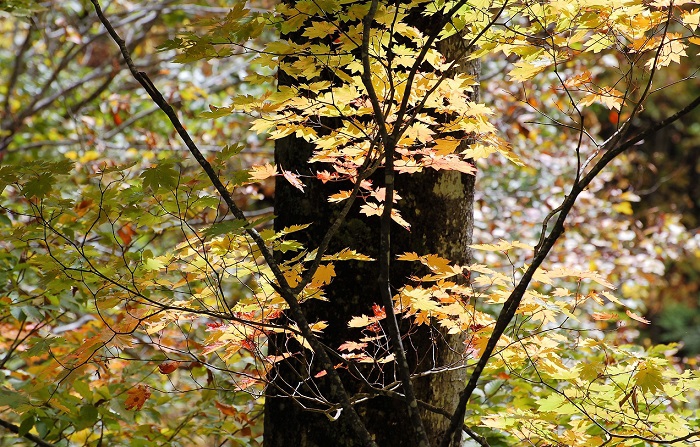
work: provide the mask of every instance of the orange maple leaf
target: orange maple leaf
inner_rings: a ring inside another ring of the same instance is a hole
[[[317,172],[316,177],[317,179],[321,180],[324,184],[328,182],[337,178],[337,173],[330,173],[329,171],[325,170],[323,171]]]
[[[234,406],[223,404],[217,401],[215,401],[215,405],[224,416],[236,416],[238,412]]]
[[[148,398],[150,397],[151,393],[148,388],[144,385],[139,385],[132,388],[127,391],[128,396],[125,402],[125,408],[128,410],[132,410],[132,409],[137,411],[141,409]]]
[[[129,245],[132,240],[134,235],[136,235],[136,231],[130,223],[128,223],[116,231],[118,235],[122,240],[125,245]]]
[[[613,319],[617,319],[618,315],[614,313],[600,312],[592,312],[591,317],[595,320],[604,321]]]

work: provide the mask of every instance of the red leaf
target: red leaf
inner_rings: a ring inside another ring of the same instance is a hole
[[[337,175],[338,174],[334,175],[329,172],[325,170],[321,171],[316,174],[316,178],[322,181],[324,184],[334,179]]]
[[[375,303],[372,307],[375,318],[382,319],[386,317],[385,308]]]
[[[112,117],[114,122],[117,126],[121,125],[123,121],[119,114],[119,112],[112,111]]]
[[[166,361],[161,363],[158,367],[159,370],[161,374],[169,374],[178,369],[179,364],[178,362],[170,361]]]

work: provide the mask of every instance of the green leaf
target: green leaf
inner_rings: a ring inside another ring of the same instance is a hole
[[[92,401],[93,397],[93,394],[87,382],[83,380],[76,380],[73,384],[73,388],[85,399],[88,401]]]
[[[285,240],[280,243],[276,248],[278,250],[284,253],[288,252],[289,251],[296,251],[304,247],[303,246],[300,242],[299,242],[295,240]]]
[[[42,338],[33,340],[30,348],[26,352],[26,356],[37,356],[44,355],[48,352],[50,352],[51,347],[55,338]]]
[[[42,418],[35,422],[35,428],[40,438],[46,438],[47,434],[54,424],[54,420],[50,418]]]
[[[233,220],[215,223],[205,230],[203,234],[207,237],[210,238],[218,236],[225,234],[240,234],[245,227],[248,222],[244,220],[235,219],[237,220]]]
[[[163,162],[153,167],[148,168],[142,172],[140,176],[143,180],[144,189],[149,189],[154,192],[157,192],[160,188],[171,189],[175,188],[178,182],[179,172],[175,170],[171,162]]]
[[[145,271],[149,271],[160,270],[164,268],[166,264],[162,261],[158,259],[154,258],[149,258],[144,261],[144,262],[142,266]]]
[[[17,181],[18,179],[18,174],[16,168],[13,166],[3,166],[0,170],[0,193],[2,193],[6,186]]]
[[[659,390],[662,390],[665,381],[662,374],[662,370],[655,363],[648,359],[647,361],[640,363],[638,370],[634,376],[635,384],[645,393],[653,393]]]
[[[229,115],[233,113],[233,107],[230,106],[226,107],[218,107],[211,105],[209,105],[210,111],[201,112],[200,117],[207,119],[214,119]]]
[[[25,19],[38,12],[46,10],[47,9],[38,2],[27,0],[2,0],[0,3],[0,10],[3,10],[17,17]]]
[[[11,408],[15,408],[21,405],[26,404],[29,402],[26,397],[14,391],[4,389],[0,389],[0,406],[7,406]]]
[[[78,418],[76,422],[76,429],[80,430],[86,428],[92,427],[97,422],[98,416],[98,411],[96,407],[92,405],[83,405],[80,409]]]
[[[231,158],[239,154],[245,147],[244,145],[240,144],[236,144],[232,145],[225,145],[220,152],[216,155],[216,162],[220,164],[226,162]]]
[[[34,414],[30,414],[29,416],[22,420],[22,421],[19,427],[18,434],[20,436],[24,436],[34,427],[35,421],[36,419]]]
[[[51,191],[55,180],[54,176],[47,174],[35,176],[23,185],[22,192],[26,197],[31,198],[35,197],[42,198]]]
[[[232,186],[236,186],[244,184],[249,182],[251,177],[249,172],[247,171],[237,171],[233,173],[230,177],[226,179]]]

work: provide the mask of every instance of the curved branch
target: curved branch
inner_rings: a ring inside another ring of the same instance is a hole
[[[23,436],[19,434],[19,427],[3,419],[0,419],[0,426],[4,427],[16,435],[21,436],[33,442],[37,445],[41,447],[56,447],[56,445],[46,441],[34,435],[26,432]]]
[[[371,435],[359,417],[353,406],[349,395],[323,345],[312,331],[296,295],[285,278],[271,251],[267,246],[263,238],[255,228],[247,227],[246,232],[256,244],[275,277],[277,284],[271,284],[287,303],[292,317],[297,323],[303,335],[313,350],[317,354],[320,365],[327,373],[332,382],[331,391],[332,397],[340,401],[348,419],[348,423],[365,446],[377,447]],[[245,214],[236,204],[231,194],[226,188],[211,165],[206,159],[178,118],[177,114],[169,103],[155,86],[146,73],[138,71],[132,59],[125,42],[117,33],[103,13],[98,0],[91,0],[99,19],[119,48],[126,63],[132,75],[142,86],[152,99],[167,116],[178,134],[228,206],[233,215],[238,219],[245,220]]]
[[[497,320],[492,334],[466,386],[460,394],[460,400],[451,421],[450,426],[441,443],[440,447],[448,447],[452,436],[456,436],[457,431],[463,422],[466,411],[466,407],[480,377],[494,350],[499,339],[514,316],[534,274],[565,230],[564,225],[566,218],[575,205],[578,196],[612,160],[630,148],[681,118],[700,106],[700,95],[684,108],[663,120],[659,121],[622,143],[618,145],[618,141],[612,140],[600,149],[605,152],[586,175],[582,176],[578,183],[574,184],[569,194],[560,206],[559,215],[551,232],[542,242],[531,264],[505,303]]]

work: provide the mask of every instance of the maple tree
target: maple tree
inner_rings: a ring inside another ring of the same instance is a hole
[[[700,98],[690,98],[678,109],[649,121],[644,106],[664,91],[657,75],[689,60],[688,52],[698,51],[700,12],[691,2],[616,0],[527,2],[510,0],[381,2],[301,1],[251,7],[242,2],[206,7],[185,2],[115,2],[104,12],[99,1],[68,3],[52,11],[18,0],[1,3],[15,38],[5,43],[17,60],[6,67],[1,142],[3,280],[0,424],[23,439],[42,445],[281,443],[289,435],[300,445],[461,445],[693,445],[700,441],[699,372],[680,368],[671,357],[673,346],[631,345],[622,332],[649,322],[603,273],[582,266],[600,261],[559,245],[588,235],[580,209],[602,214],[609,206],[589,191],[604,191],[606,170],[624,161],[626,151],[698,108]],[[471,242],[471,197],[475,175],[493,179],[509,175],[547,184],[546,210],[522,225],[516,195],[500,200],[517,226],[477,228],[476,244]],[[629,216],[634,191],[608,192],[617,216]],[[484,85],[490,102],[480,103],[477,60],[495,73]],[[274,180],[277,219],[251,198],[268,194]],[[607,109],[614,130],[602,140],[596,113]],[[424,392],[444,376],[459,393]],[[47,74],[36,56],[48,49],[58,58]],[[264,158],[265,137],[277,141],[276,164]],[[222,80],[245,69],[234,89]],[[164,54],[191,71],[165,65]],[[195,117],[193,108],[206,102],[209,109]],[[47,114],[60,101],[66,112]],[[260,422],[266,400],[264,440]]]

